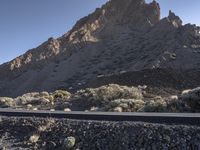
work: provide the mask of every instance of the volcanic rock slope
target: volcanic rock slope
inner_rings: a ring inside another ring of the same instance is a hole
[[[199,83],[197,78],[192,76],[197,74],[200,64],[200,27],[190,24],[182,25],[182,20],[172,12],[170,11],[168,17],[160,19],[160,5],[155,1],[147,5],[144,0],[110,0],[100,8],[96,8],[95,12],[79,20],[71,30],[58,39],[50,38],[40,46],[31,50],[11,61],[0,66],[0,96],[17,96],[27,92],[38,91],[52,91],[58,89],[76,89],[81,87],[96,86],[96,83],[103,84],[99,81],[110,82],[120,82],[121,84],[152,84],[156,82],[159,85],[168,86],[168,78],[164,78],[171,72],[170,81],[181,84],[192,81],[190,86]],[[118,75],[123,79],[127,79],[124,83],[120,80],[105,80],[106,77],[112,79]],[[148,79],[144,74],[150,74]],[[123,78],[123,75],[129,77]],[[195,72],[192,74],[188,73]]]

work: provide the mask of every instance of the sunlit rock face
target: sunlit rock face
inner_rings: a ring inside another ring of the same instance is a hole
[[[30,50],[13,60],[0,66],[0,96],[15,96],[34,91],[53,91],[57,89],[69,89],[73,90],[82,87],[87,86],[88,81],[95,81],[98,77],[103,76],[107,77],[125,72],[141,71],[145,70],[172,69],[176,72],[188,72],[199,69],[200,51],[200,28],[192,24],[182,25],[182,21],[177,15],[170,11],[167,17],[160,19],[160,5],[155,1],[148,4],[143,0],[110,0],[100,8],[98,8],[91,14],[79,20],[71,30],[58,39],[50,38],[45,42],[36,48]],[[136,78],[133,81],[141,81]],[[163,80],[162,82],[167,82]]]

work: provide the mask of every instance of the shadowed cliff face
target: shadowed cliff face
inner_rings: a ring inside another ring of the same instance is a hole
[[[13,60],[0,66],[0,96],[15,96],[32,91],[52,91],[58,89],[76,89],[86,85],[90,81],[95,81],[99,75],[112,76],[124,71],[129,72],[136,71],[149,70],[153,71],[157,69],[172,69],[176,72],[187,72],[187,70],[198,70],[200,57],[200,28],[194,25],[182,25],[182,20],[172,12],[170,11],[168,17],[160,19],[160,5],[155,1],[147,5],[144,0],[111,0],[100,8],[96,9],[95,12],[79,20],[71,30],[57,39],[50,38],[45,42],[36,48],[30,50]],[[163,80],[162,82],[167,82]]]

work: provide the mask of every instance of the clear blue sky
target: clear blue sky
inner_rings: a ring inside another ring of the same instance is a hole
[[[100,6],[108,0],[0,0],[0,64],[4,62],[8,61],[22,54],[28,50],[37,46],[48,39],[50,37],[59,37],[70,29],[74,25],[76,21],[82,17],[87,15],[95,10],[95,8]],[[162,17],[167,16],[169,9],[173,11],[183,19],[184,23],[194,23],[200,25],[200,0],[157,0],[161,6]],[[148,3],[153,0],[147,0]]]

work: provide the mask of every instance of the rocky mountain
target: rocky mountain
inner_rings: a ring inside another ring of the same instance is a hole
[[[100,8],[96,8],[95,12],[79,20],[71,30],[58,39],[50,38],[41,45],[28,51],[24,54],[7,63],[0,66],[0,96],[11,96],[15,97],[24,93],[36,91],[54,91],[57,89],[62,89],[75,90],[80,88],[97,86],[110,83],[115,83],[133,85],[141,85],[145,84],[149,86],[156,87],[170,88],[174,89],[189,88],[197,86],[200,82],[199,76],[200,72],[199,68],[200,64],[200,27],[189,24],[183,25],[181,19],[169,10],[169,16],[160,20],[160,5],[155,1],[148,4],[143,0],[110,0]]]

